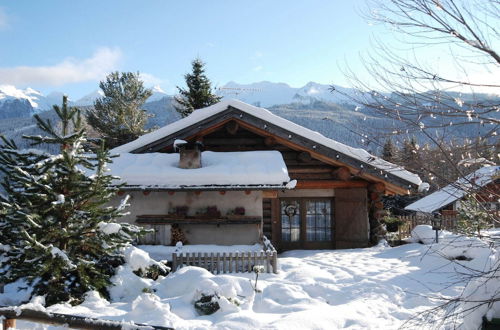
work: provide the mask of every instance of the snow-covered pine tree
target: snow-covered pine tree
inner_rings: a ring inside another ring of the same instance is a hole
[[[394,144],[391,138],[388,138],[385,142],[383,146],[382,157],[385,160],[389,162],[395,163],[397,159],[397,148]]]
[[[140,78],[139,73],[127,72],[112,72],[107,76],[105,81],[101,81],[99,85],[104,94],[104,96],[95,100],[93,108],[87,111],[86,116],[88,122],[103,138],[106,142],[107,146],[111,148],[124,144],[133,140],[146,133],[145,126],[150,116],[142,107],[147,100],[152,94],[151,90],[145,88]]]
[[[212,90],[211,83],[207,76],[205,75],[204,62],[199,59],[195,59],[192,63],[192,72],[185,75],[185,79],[187,87],[187,90],[177,86],[179,93],[175,98],[177,105],[173,105],[176,109],[184,118],[195,110],[203,108],[219,102],[222,98],[222,97],[215,95]]]
[[[119,249],[132,241],[144,231],[133,225],[113,223],[114,220],[124,215],[127,199],[123,200],[119,207],[112,207],[107,204],[120,188],[112,185],[113,177],[107,173],[106,164],[110,162],[110,155],[103,145],[89,149],[85,131],[81,124],[79,109],[67,107],[67,98],[63,97],[62,107],[53,106],[61,122],[61,127],[56,128],[49,122],[35,116],[38,125],[47,136],[26,136],[35,145],[42,143],[54,144],[60,147],[60,153],[55,155],[44,153],[35,149],[19,150],[13,142],[4,139],[0,149],[0,167],[5,174],[2,184],[6,194],[0,196],[1,232],[0,237],[4,252],[0,269],[0,282],[7,283],[23,280],[34,289],[31,295],[45,295],[47,305],[63,301],[81,302],[83,294],[90,290],[98,290],[105,298],[108,294],[106,287],[110,284],[110,278],[114,273],[114,268],[124,262]]]
[[[459,232],[472,237],[476,236],[482,239],[482,232],[487,229],[494,227],[494,216],[493,212],[489,212],[484,205],[481,204],[474,193],[469,193],[464,199],[460,201],[458,228]]]

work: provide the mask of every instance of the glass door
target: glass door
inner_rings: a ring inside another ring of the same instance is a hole
[[[332,199],[326,198],[302,198],[288,199],[280,199],[281,235],[280,248],[284,250],[293,249],[325,249],[334,248],[333,239],[333,220]]]
[[[301,208],[299,200],[284,199],[280,201],[281,217],[281,245],[283,249],[295,249],[300,248],[301,234]]]

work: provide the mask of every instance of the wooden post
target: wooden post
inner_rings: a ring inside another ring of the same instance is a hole
[[[177,253],[173,252],[175,253],[172,253],[172,272],[175,272],[177,268]]]
[[[251,257],[251,252],[247,252],[247,258],[248,262],[247,269],[250,274],[252,272]]]
[[[233,264],[232,252],[229,252],[229,273],[232,273],[233,271],[233,267],[232,262]]]
[[[16,319],[9,319],[7,318],[3,320],[3,328],[4,330],[11,329],[15,329],[16,327]]]
[[[223,273],[226,273],[227,272],[226,263],[226,255],[225,251],[222,255],[222,263]]]
[[[273,273],[276,274],[278,273],[277,264],[277,252],[273,252],[272,257],[272,263],[273,269]]]

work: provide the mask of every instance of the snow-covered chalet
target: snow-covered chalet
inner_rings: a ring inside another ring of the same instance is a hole
[[[370,154],[364,150],[350,147],[273,114],[267,110],[235,100],[228,100],[194,112],[189,116],[112,150],[113,154],[119,155],[110,166],[111,173],[120,177],[125,184],[120,195],[127,193],[131,196],[130,214],[121,220],[156,229],[142,243],[171,245],[180,240],[193,244],[210,244],[229,245],[258,243],[266,235],[278,250],[299,249],[324,249],[366,247],[373,241],[379,230],[383,205],[380,199],[383,194],[405,194],[422,184],[418,176]]]
[[[405,207],[406,211],[413,211],[419,214],[430,214],[438,212],[444,215],[456,215],[460,208],[462,199],[468,194],[474,194],[479,202],[483,204],[484,209],[493,212],[500,212],[500,204],[498,197],[500,194],[500,166],[485,166],[432,193]]]

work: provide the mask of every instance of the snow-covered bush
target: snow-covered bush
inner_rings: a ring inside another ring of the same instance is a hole
[[[466,286],[460,299],[461,303],[459,311],[463,316],[463,329],[476,329],[480,328],[484,315],[489,321],[493,318],[500,318],[500,251],[491,256],[489,262],[488,267],[482,275],[472,279]]]
[[[435,230],[432,229],[432,226],[428,225],[418,225],[412,230],[411,235],[411,240],[414,242],[419,242],[423,244],[431,244],[436,242],[436,234]],[[439,231],[438,233],[438,237],[443,238],[443,231]]]
[[[210,315],[214,313],[220,309],[220,306],[218,302],[220,298],[217,294],[213,293],[215,294],[207,294],[209,295],[204,294],[197,300],[194,302],[194,306],[197,311],[200,315]]]
[[[43,143],[56,146],[60,150],[59,154],[51,155],[35,149],[19,150],[14,142],[4,139],[0,145],[0,169],[5,175],[2,184],[6,195],[0,195],[0,242],[3,246],[0,258],[0,283],[24,283],[30,293],[24,300],[36,295],[44,296],[48,305],[63,301],[79,303],[87,291],[97,290],[104,296],[108,295],[108,286],[117,266],[124,263],[124,256],[120,249],[134,241],[143,230],[128,224],[117,224],[112,222],[125,214],[126,199],[117,207],[110,207],[108,203],[118,190],[112,183],[115,178],[107,174],[106,164],[112,160],[104,146],[92,147],[86,137],[78,109],[67,107],[67,98],[63,97],[63,107],[53,106],[62,126],[57,128],[35,115],[38,126],[46,135],[25,137],[35,145]]]

